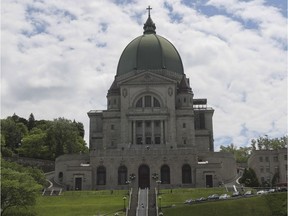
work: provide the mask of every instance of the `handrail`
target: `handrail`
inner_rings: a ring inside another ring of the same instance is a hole
[[[124,215],[128,216],[129,214],[129,212],[131,208],[131,202],[133,190],[133,188],[130,188],[129,193],[129,197],[128,208],[126,208],[126,214]]]
[[[155,203],[156,207],[155,205],[156,209],[156,216],[159,216],[158,201],[157,196],[158,195],[158,191],[156,187],[155,189]]]
[[[140,187],[138,190],[138,198],[136,212],[136,216],[139,216],[139,203],[140,191]]]
[[[146,190],[146,216],[148,216],[149,205],[149,201],[148,203],[149,199],[148,196],[149,198],[149,192],[148,188],[144,189]]]

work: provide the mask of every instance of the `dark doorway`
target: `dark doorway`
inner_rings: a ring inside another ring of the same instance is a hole
[[[82,177],[76,177],[75,180],[75,190],[82,190]]]
[[[120,166],[118,169],[118,185],[125,185],[127,181],[127,170],[126,166]]]
[[[170,184],[170,169],[168,165],[163,165],[161,168],[161,184]]]
[[[206,187],[213,187],[213,176],[211,175],[206,175]]]
[[[146,165],[141,165],[139,168],[138,172],[139,180],[139,188],[143,189],[145,188],[149,188],[150,186],[150,170],[148,166]]]
[[[182,166],[182,183],[185,184],[191,184],[192,182],[191,172],[191,168],[190,165],[186,164]]]

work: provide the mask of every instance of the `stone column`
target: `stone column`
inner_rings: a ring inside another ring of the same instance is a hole
[[[133,144],[136,144],[136,121],[134,121],[136,120],[132,121],[133,133],[133,142],[132,140]]]
[[[155,139],[154,138],[154,120],[152,120],[151,123],[151,142],[154,146],[155,143],[154,142]]]
[[[143,119],[142,124],[142,145],[145,144],[145,122]]]
[[[161,135],[161,143],[159,144],[164,144],[164,140],[163,127],[163,121],[164,120],[160,121],[160,125],[161,129],[160,127]]]

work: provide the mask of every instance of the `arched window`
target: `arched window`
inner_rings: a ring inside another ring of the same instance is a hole
[[[161,168],[161,184],[170,184],[170,169],[168,165],[163,165]]]
[[[144,99],[145,104],[143,105],[146,107],[152,107],[151,96],[145,96]]]
[[[191,169],[190,165],[186,164],[182,166],[182,183],[185,184],[191,184],[192,182]]]
[[[160,107],[160,103],[154,96],[153,98],[153,106],[156,107]]]
[[[126,184],[127,178],[127,170],[126,166],[120,166],[118,169],[118,183],[119,185],[123,185]]]
[[[158,99],[153,96],[147,95],[144,96],[138,99],[135,106],[138,108],[147,107],[160,107],[160,103]]]
[[[137,107],[143,107],[143,105],[142,98],[141,98],[137,101],[136,106]]]
[[[101,166],[97,168],[97,185],[106,185],[106,168],[103,166]]]

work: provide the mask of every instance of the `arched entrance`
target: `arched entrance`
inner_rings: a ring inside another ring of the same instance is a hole
[[[148,166],[146,165],[141,165],[138,170],[138,178],[139,176],[138,180],[139,188],[143,189],[145,188],[149,188],[150,186],[150,170]]]

